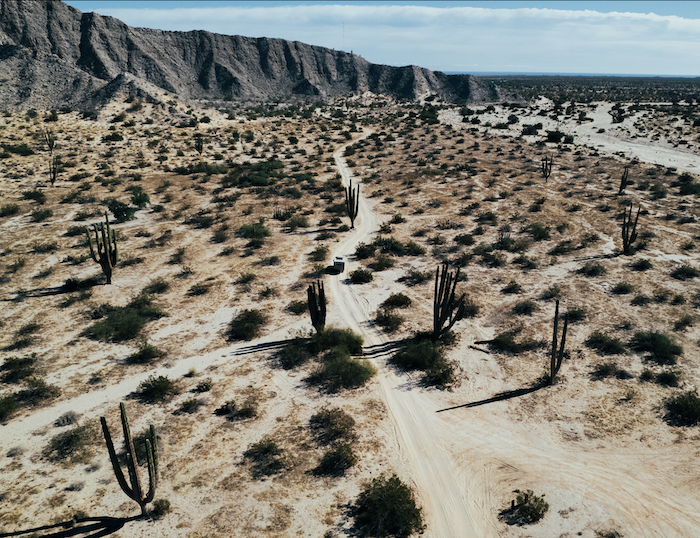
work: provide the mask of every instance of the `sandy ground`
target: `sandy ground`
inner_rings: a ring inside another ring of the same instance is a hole
[[[162,493],[176,508],[162,520],[134,521],[114,536],[322,536],[330,528],[336,535],[353,535],[341,510],[357,493],[361,481],[391,470],[414,487],[427,524],[426,537],[599,537],[614,532],[627,537],[693,537],[700,534],[700,466],[697,462],[700,438],[695,428],[670,428],[658,419],[661,388],[633,399],[621,381],[613,379],[590,383],[590,365],[597,360],[582,344],[589,332],[572,326],[572,359],[565,363],[559,384],[507,401],[485,403],[496,394],[524,387],[541,369],[542,353],[515,359],[470,348],[473,342],[490,338],[508,319],[505,312],[510,303],[493,290],[503,286],[513,274],[507,267],[502,273],[474,265],[466,269],[468,290],[486,306],[487,314],[455,325],[460,341],[449,353],[459,363],[462,382],[450,391],[424,388],[415,374],[401,374],[389,366],[382,346],[397,338],[381,332],[373,322],[374,311],[390,293],[408,291],[397,279],[405,268],[434,269],[434,260],[401,261],[397,268],[377,273],[371,286],[350,285],[347,273],[362,264],[352,255],[360,242],[368,243],[398,206],[382,202],[367,179],[369,165],[349,167],[343,153],[346,147],[378,131],[366,126],[349,141],[335,146],[332,155],[344,183],[361,181],[362,195],[356,228],[330,243],[331,256],[345,255],[349,260],[345,275],[326,277],[330,297],[329,324],[350,328],[364,336],[380,375],[357,393],[323,397],[304,387],[303,373],[271,367],[270,353],[260,348],[308,329],[308,320],[280,316],[280,324],[260,339],[242,344],[208,344],[249,300],[235,303],[237,292],[222,286],[230,300],[226,305],[197,306],[197,319],[159,322],[148,339],[156,344],[174,342],[180,347],[166,362],[130,373],[14,419],[2,426],[1,452],[22,446],[26,456],[5,457],[3,474],[22,486],[22,493],[4,484],[13,504],[2,512],[8,531],[31,526],[18,512],[23,504],[38,508],[31,498],[47,499],[75,479],[90,483],[59,510],[84,509],[123,516],[136,512],[115,484],[102,446],[98,446],[100,470],[57,470],[39,459],[57,417],[70,410],[92,418],[105,414],[116,428],[115,404],[133,392],[151,374],[180,378],[195,368],[198,379],[210,375],[221,388],[205,396],[210,411],[173,419],[174,403],[158,410],[134,403],[127,404],[139,428],[152,421],[175,423],[164,432]],[[349,410],[357,420],[363,447],[361,463],[343,479],[318,482],[303,472],[320,453],[303,430],[310,414],[330,402]],[[623,151],[626,158],[696,172],[698,155],[663,143],[654,144],[614,132],[605,103],[590,114],[594,122],[562,125],[604,156]],[[624,267],[619,263],[603,284],[569,284],[570,275],[592,254],[578,253],[558,263],[543,264],[526,278],[533,297],[554,282],[575,288],[575,297],[609,325],[616,322],[621,309],[601,301]],[[288,441],[304,461],[289,476],[250,482],[241,453],[268,432]],[[551,509],[540,523],[523,527],[507,525],[497,518],[520,488],[545,494]],[[255,423],[225,423],[212,417],[211,408],[250,390],[258,391],[265,411]],[[678,252],[674,244],[698,234],[658,223],[659,246],[643,254],[657,263],[698,262],[697,252]],[[294,285],[313,243],[301,233],[284,242],[286,274],[265,279],[286,287]],[[452,199],[454,205],[426,214],[408,215],[411,232],[418,226],[434,226],[458,204],[448,185],[426,179],[415,198],[424,201],[431,191]],[[74,363],[47,378],[56,384],[112,365],[115,347],[93,354],[89,364]],[[96,291],[95,301],[121,301],[145,282],[124,270],[120,283]],[[619,238],[611,224],[591,220],[589,226],[601,236],[594,255],[613,255]],[[418,304],[408,327],[430,318],[431,283],[410,289]],[[547,185],[535,185],[531,197],[543,195],[554,201],[575,171],[558,170]],[[696,386],[697,330],[686,338],[685,387]],[[553,310],[551,302],[532,325],[547,334]],[[456,110],[441,112],[442,124],[465,129]],[[640,356],[632,356],[624,366],[637,376],[644,366]],[[696,293],[697,284],[660,283],[677,291]],[[180,244],[196,245],[196,235],[182,226]],[[20,216],[2,223],[8,235],[22,227]],[[503,121],[509,112],[499,110],[483,120]],[[575,200],[591,212],[595,203],[581,195]],[[149,224],[152,214],[144,212],[132,226]],[[117,352],[124,358],[133,349],[123,345]],[[545,129],[563,126],[544,118]],[[410,187],[397,186],[390,193],[397,196]],[[82,277],[95,272],[92,267],[74,273]],[[473,180],[485,190],[483,174]],[[194,253],[193,266],[206,263]],[[653,324],[640,314],[640,323]]]

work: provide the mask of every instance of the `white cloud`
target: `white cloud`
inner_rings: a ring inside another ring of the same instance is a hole
[[[307,5],[246,7],[228,6],[209,8],[137,9],[102,10],[101,14],[114,16],[133,26],[185,31],[197,29],[232,35],[278,37],[338,49],[351,50],[373,62],[394,65],[414,64],[441,70],[631,73],[700,75],[700,20],[650,14],[525,8],[505,9],[454,7],[313,4]]]

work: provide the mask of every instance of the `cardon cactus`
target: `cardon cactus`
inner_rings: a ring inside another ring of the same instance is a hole
[[[130,484],[127,481],[121,468],[108,427],[104,416],[100,418],[103,432],[113,469],[118,482],[120,486],[127,496],[138,503],[142,511],[142,515],[146,515],[146,505],[154,500],[158,479],[158,454],[155,427],[151,425],[145,441],[149,478],[149,487],[148,492],[144,494],[138,472],[138,463],[125,409],[124,403],[120,403],[121,418],[126,448],[126,463]]]
[[[448,269],[448,264],[443,264],[442,273],[439,266],[436,272],[435,284],[433,326],[433,339],[437,339],[449,331],[456,322],[462,319],[464,315],[466,294],[462,294],[457,300],[455,293],[457,281],[460,273],[459,267],[455,273],[451,273]]]
[[[349,187],[345,188],[346,207],[347,209],[348,215],[351,221],[351,228],[354,228],[354,221],[357,216],[359,207],[359,184],[354,190],[352,186],[352,181],[350,181]]]
[[[118,259],[118,250],[115,233],[109,226],[109,219],[105,211],[105,223],[95,224],[92,225],[95,236],[95,248],[93,245],[90,230],[86,228],[86,234],[92,259],[96,262],[99,263],[106,278],[106,283],[111,284],[112,273]]]
[[[316,284],[312,283],[308,288],[307,293],[309,310],[311,318],[312,324],[316,331],[320,333],[325,328],[326,314],[326,303],[325,292],[322,281],[318,280],[318,292],[316,289]]]

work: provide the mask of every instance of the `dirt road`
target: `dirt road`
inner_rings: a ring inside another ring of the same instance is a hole
[[[412,472],[411,477],[417,490],[427,528],[425,536],[439,538],[473,537],[482,538],[488,536],[464,498],[455,476],[455,469],[439,439],[434,406],[418,393],[404,390],[405,380],[397,377],[386,365],[389,353],[377,356],[374,361],[379,370],[379,378],[390,417],[393,422],[401,451],[400,457],[405,460]],[[369,311],[368,302],[358,295],[346,277],[347,272],[356,268],[356,263],[350,262],[346,268],[346,274],[331,278],[329,287],[333,305],[342,312],[342,317],[353,330],[363,335],[366,346],[375,346],[385,343],[386,339],[372,325],[370,321],[373,313]],[[369,242],[372,233],[377,231],[378,223],[366,199],[361,195],[355,230],[336,246],[332,255],[352,257],[356,246],[361,242]],[[352,176],[342,156],[345,145],[333,154],[344,184],[348,185]],[[365,131],[364,136],[369,136],[372,131]]]

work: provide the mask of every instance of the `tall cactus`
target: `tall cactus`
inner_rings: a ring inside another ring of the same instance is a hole
[[[457,281],[460,273],[459,267],[455,273],[451,273],[448,269],[448,265],[443,263],[442,272],[438,266],[435,278],[435,287],[433,321],[433,339],[437,339],[449,331],[457,321],[463,318],[465,309],[465,298],[466,294],[462,294],[457,300],[455,294]]]
[[[541,170],[546,183],[551,174],[552,170],[553,162],[553,158],[545,156],[542,160]]]
[[[625,166],[623,174],[621,178],[620,187],[619,186],[618,196],[624,193],[625,188],[628,186],[629,166]]]
[[[349,217],[351,221],[351,228],[355,229],[354,228],[354,221],[357,216],[358,212],[359,204],[359,184],[353,191],[351,179],[349,186],[345,188],[345,195],[347,212]]]
[[[195,150],[198,152],[200,161],[202,160],[202,156],[204,149],[204,142],[203,138],[201,134],[197,134],[196,136],[195,134]]]
[[[318,284],[318,292],[316,289],[316,283],[312,283],[307,289],[308,303],[312,324],[315,329],[318,333],[322,332],[325,326],[326,316],[326,298],[323,284],[319,279]]]
[[[149,478],[149,491],[144,495],[138,472],[138,463],[123,401],[120,405],[121,416],[126,452],[126,464],[131,484],[128,484],[120,465],[105,418],[101,417],[100,419],[105,440],[114,472],[120,486],[127,496],[138,503],[142,511],[142,515],[146,515],[146,505],[153,501],[158,480],[158,461],[157,440],[154,426],[151,425],[145,441]]]
[[[629,210],[629,215],[626,210],[623,213],[622,234],[623,252],[626,256],[632,253],[632,246],[637,238],[637,234],[636,229],[641,209],[641,205],[638,210],[633,224],[631,217],[632,217],[633,205],[630,203]]]
[[[48,147],[50,153],[49,162],[49,178],[51,186],[53,186],[57,178],[59,166],[59,157],[54,157],[53,152],[55,146],[56,140],[55,136],[51,130],[47,129],[44,132],[44,137]]]
[[[107,284],[111,284],[111,280],[113,269],[117,262],[118,258],[118,250],[115,233],[109,226],[109,219],[105,211],[105,223],[95,224],[92,225],[95,236],[95,249],[93,246],[91,235],[89,230],[86,226],[86,234],[92,259],[96,262],[99,263],[106,278]]]
[[[559,299],[557,300],[555,310],[553,328],[552,349],[550,359],[550,371],[549,382],[552,386],[555,382],[555,378],[561,367],[563,361],[567,330],[568,326],[568,316],[565,317],[560,347],[557,350],[558,338]]]

